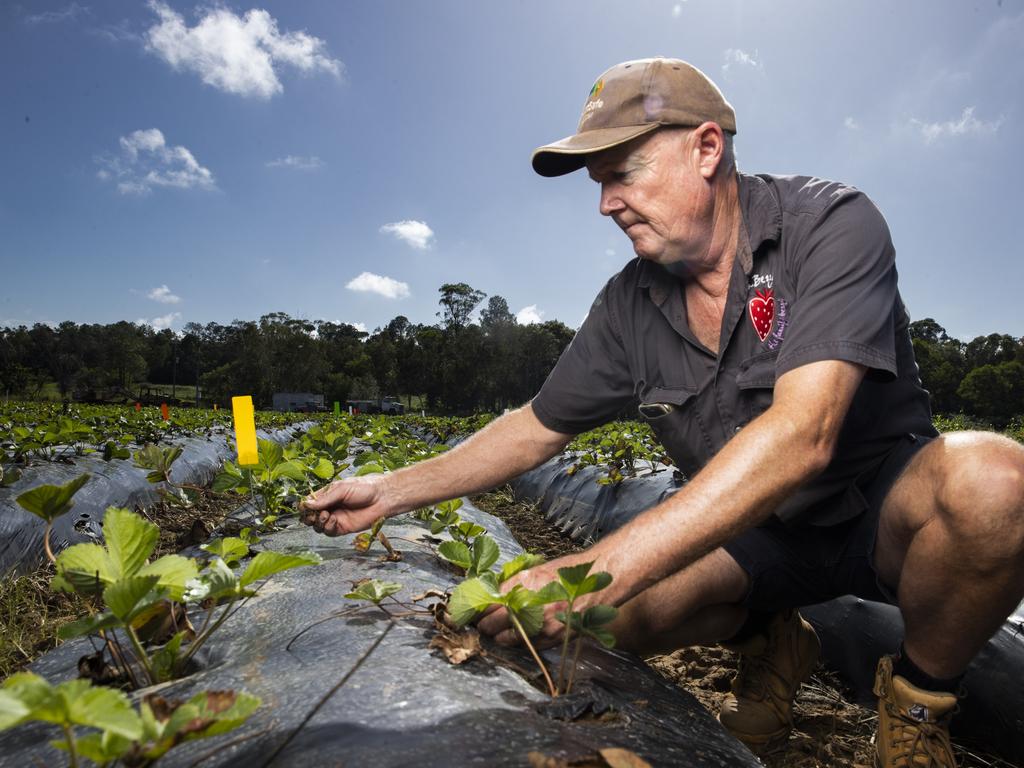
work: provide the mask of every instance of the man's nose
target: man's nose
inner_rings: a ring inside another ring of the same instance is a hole
[[[621,199],[615,191],[613,186],[609,184],[602,184],[599,206],[600,213],[605,216],[609,216],[621,210],[625,207]]]

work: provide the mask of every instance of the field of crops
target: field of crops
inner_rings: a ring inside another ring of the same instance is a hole
[[[529,719],[504,735],[508,750],[525,750],[540,731],[539,747],[521,755],[530,765],[637,765],[672,754],[670,743],[698,737],[709,761],[756,765],[719,729],[703,732],[707,714],[672,686],[665,689],[641,662],[603,654],[616,641],[606,628],[617,611],[599,603],[577,612],[573,603],[587,593],[600,593],[613,578],[584,566],[559,570],[558,579],[537,590],[501,585],[544,558],[521,548],[504,524],[460,499],[447,500],[351,536],[328,540],[296,522],[298,500],[338,477],[386,473],[437,455],[489,422],[491,417],[454,418],[257,414],[257,424],[269,435],[258,442],[258,464],[240,465],[231,452],[231,416],[223,412],[175,409],[165,419],[158,409],[11,403],[0,405],[0,516],[33,520],[41,535],[34,554],[43,566],[21,578],[6,577],[0,600],[6,678],[0,691],[0,752],[46,764],[191,765],[204,754],[215,765],[249,765],[257,754],[269,764],[319,759],[329,737],[303,741],[310,719],[320,711],[341,729],[354,715],[338,690],[365,664],[397,691],[424,673],[435,688],[422,696],[457,697],[468,716],[496,695],[491,683],[445,672],[434,664],[489,670],[531,703]],[[645,424],[621,421],[580,436],[545,470],[544,483],[571,483],[578,508],[600,518],[602,507],[633,515],[684,483]],[[55,532],[107,474],[129,475],[153,503],[103,506],[101,536],[72,525],[60,539]],[[521,652],[504,651],[481,640],[471,623],[494,605],[506,608],[525,647]],[[540,628],[544,604],[564,602],[562,646],[543,654],[529,640]],[[322,647],[341,654],[342,678],[295,664],[295,649]],[[564,508],[548,520],[582,544],[601,533]],[[166,546],[161,529],[173,518],[192,534],[182,551]],[[351,693],[380,718],[393,716],[390,697]],[[180,474],[208,462],[210,482],[188,482]],[[300,692],[304,704],[288,714],[272,703]],[[692,659],[676,678],[701,697],[701,680],[688,680]],[[555,715],[538,702],[562,700],[573,715]],[[685,709],[689,732],[664,725]],[[63,643],[25,671],[18,671],[57,641]],[[618,693],[610,695],[600,669],[609,670]],[[407,656],[410,628],[424,638]],[[422,750],[438,735],[428,730],[420,737]],[[412,734],[433,716],[423,714]],[[35,637],[24,626],[35,621]]]

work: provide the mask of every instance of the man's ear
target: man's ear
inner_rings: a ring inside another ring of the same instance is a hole
[[[725,151],[725,139],[723,131],[717,123],[708,121],[695,128],[692,135],[695,141],[696,148],[699,152],[698,156],[699,170],[704,180],[711,180],[715,175],[722,161]]]

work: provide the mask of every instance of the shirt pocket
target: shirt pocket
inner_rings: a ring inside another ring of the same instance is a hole
[[[679,470],[689,479],[709,460],[712,451],[710,438],[699,412],[697,400],[698,389],[686,387],[651,387],[640,396],[639,411],[641,420],[649,425]]]
[[[747,423],[763,413],[772,404],[776,375],[776,363],[778,351],[759,354],[745,360],[740,364],[736,378],[736,385],[739,392],[739,412]]]

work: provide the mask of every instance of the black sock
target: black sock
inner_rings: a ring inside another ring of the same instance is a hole
[[[893,674],[901,676],[916,687],[933,692],[958,693],[963,676],[962,674],[950,679],[935,678],[923,671],[909,658],[902,643],[901,644],[893,666]]]
[[[721,643],[725,645],[737,645],[745,642],[755,635],[761,634],[765,634],[768,626],[770,622],[775,615],[775,612],[766,612],[762,611],[748,610],[748,615],[744,623],[740,628],[733,636]]]

